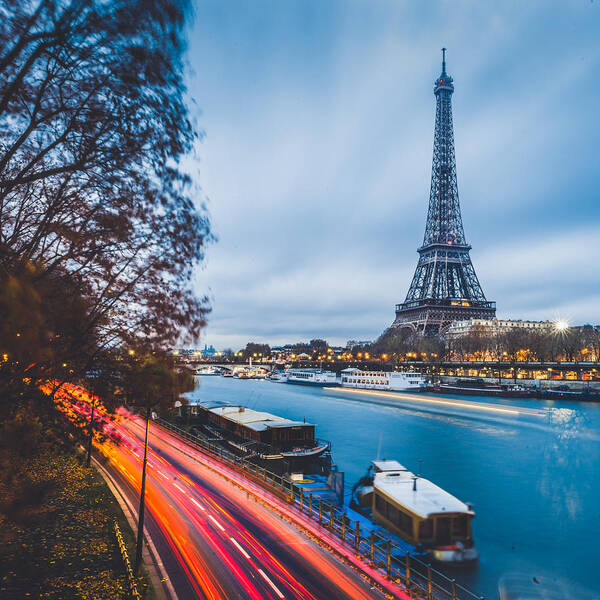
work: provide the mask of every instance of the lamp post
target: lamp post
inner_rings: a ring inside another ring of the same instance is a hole
[[[147,456],[148,445],[149,425],[150,415],[151,409],[148,403],[146,411],[146,421],[144,447],[144,451],[141,486],[140,499],[138,517],[137,539],[136,544],[135,572],[137,575],[141,563],[143,544],[143,536],[145,505],[145,488],[146,478]]]
[[[91,387],[91,414],[89,426],[89,432],[87,453],[86,460],[86,466],[90,467],[91,461],[91,457],[93,438],[93,430],[95,414],[96,399],[96,395],[94,393],[94,381],[98,374],[94,369],[93,371],[88,371],[88,376],[91,382],[90,389]]]

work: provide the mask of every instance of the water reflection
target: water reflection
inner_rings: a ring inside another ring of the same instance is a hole
[[[594,590],[598,588],[594,550],[600,535],[600,405],[526,399],[510,401],[485,398],[482,402],[510,407],[512,413],[472,410],[470,404],[478,399],[456,397],[454,405],[428,404],[383,397],[366,398],[340,392],[259,381],[245,381],[211,377],[204,379],[194,396],[239,403],[294,419],[304,418],[317,424],[317,435],[332,441],[335,460],[346,473],[346,482],[349,487],[363,474],[370,461],[378,456],[397,459],[413,471],[418,470],[421,458],[424,475],[462,500],[473,503],[476,511],[475,536],[482,558],[478,570],[457,572],[458,579],[491,599],[498,597],[498,583],[503,574],[523,572],[528,576],[560,577]]]

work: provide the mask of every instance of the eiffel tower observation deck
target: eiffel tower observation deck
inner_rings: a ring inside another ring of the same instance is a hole
[[[456,170],[451,98],[454,90],[453,79],[446,72],[446,48],[442,48],[442,73],[435,82],[436,112],[432,172],[428,214],[423,243],[418,249],[419,259],[405,302],[396,306],[396,317],[391,329],[407,327],[420,334],[431,335],[441,335],[452,321],[476,318],[490,319],[495,317],[495,303],[486,299],[472,264],[469,253],[471,246],[466,242],[460,210]]]

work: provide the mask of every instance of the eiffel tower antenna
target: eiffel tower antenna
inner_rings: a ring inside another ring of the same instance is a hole
[[[405,302],[396,306],[396,318],[391,328],[408,327],[420,334],[431,335],[441,335],[452,321],[474,318],[490,319],[495,317],[495,303],[486,299],[472,264],[469,253],[471,246],[466,242],[460,208],[457,182],[451,98],[454,91],[453,79],[446,73],[446,48],[442,48],[442,72],[434,84],[434,94],[436,98],[435,130],[429,206],[423,244],[418,250],[419,260]]]

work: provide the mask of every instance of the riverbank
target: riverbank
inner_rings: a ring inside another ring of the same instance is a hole
[[[25,598],[126,600],[130,595],[124,565],[115,536],[114,523],[118,523],[130,556],[134,556],[135,542],[130,528],[117,502],[96,470],[85,466],[83,458],[63,432],[42,426],[40,422],[21,415],[0,426],[0,597],[13,600]],[[147,600],[154,598],[152,589],[148,588],[146,576],[139,579],[139,590]]]

